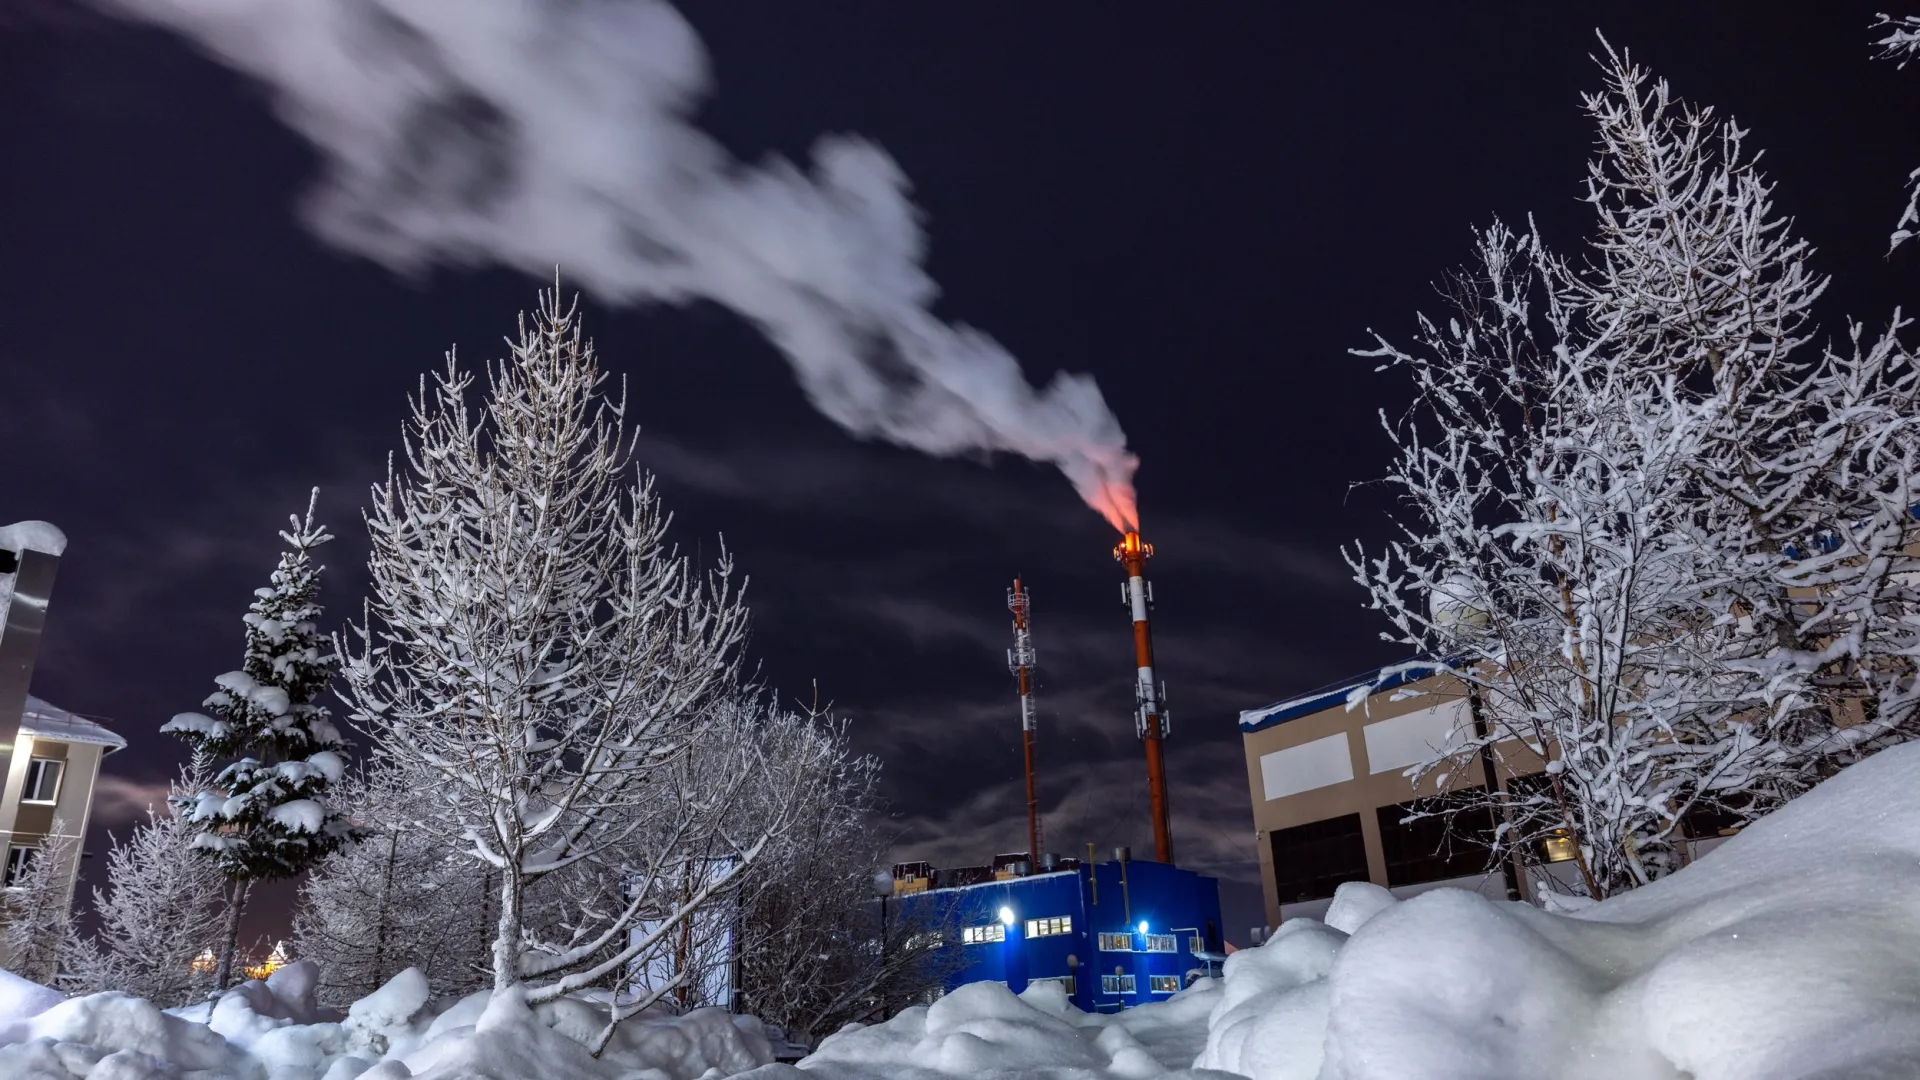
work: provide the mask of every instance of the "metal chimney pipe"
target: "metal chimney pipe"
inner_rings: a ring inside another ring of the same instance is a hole
[[[1149,799],[1157,861],[1173,864],[1163,742],[1170,730],[1169,718],[1164,703],[1165,685],[1156,679],[1149,622],[1151,591],[1144,577],[1145,561],[1153,555],[1153,546],[1143,541],[1137,532],[1127,532],[1113,550],[1114,558],[1122,563],[1128,576],[1123,595],[1132,613],[1136,659],[1136,734],[1143,742],[1147,765]]]
[[[0,775],[4,775],[19,738],[19,729],[45,622],[50,595],[67,539],[53,524],[26,520],[0,529],[0,575]],[[5,573],[4,565],[11,563],[11,574]]]

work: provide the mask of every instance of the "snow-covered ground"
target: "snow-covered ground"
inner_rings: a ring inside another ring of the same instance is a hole
[[[1080,1014],[1048,985],[1017,998],[995,983],[968,986],[931,1006],[833,1035],[797,1067],[773,1064],[756,1022],[711,1011],[631,1022],[600,1060],[581,1047],[601,1020],[590,1001],[531,1010],[478,997],[433,1004],[423,979],[410,972],[337,1018],[311,1004],[312,967],[301,963],[228,994],[213,1011],[211,1027],[113,993],[71,1000],[0,974],[0,1076],[8,1080],[398,1080],[410,1078],[694,1080],[744,1074],[755,1080],[942,1080],[985,1076],[1130,1080],[1232,1074],[1269,1080],[1884,1080],[1920,1077],[1920,744],[1887,751],[1845,772],[1670,879],[1574,914],[1554,914],[1445,889],[1398,902],[1373,885],[1344,885],[1324,921],[1291,920],[1264,946],[1231,957],[1224,978],[1114,1017]]]

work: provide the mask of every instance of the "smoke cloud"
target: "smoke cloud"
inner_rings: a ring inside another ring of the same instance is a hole
[[[927,240],[900,168],[881,148],[858,137],[823,136],[804,167],[780,158],[743,164],[688,120],[710,81],[703,45],[678,10],[659,0],[103,0],[112,9],[171,28],[270,88],[277,115],[322,152],[326,170],[303,204],[305,221],[324,241],[402,272],[496,263],[545,276],[557,265],[606,302],[713,300],[752,322],[785,354],[811,403],[846,430],[938,455],[1001,450],[1059,466],[1085,500],[1122,530],[1135,523],[1132,477],[1137,462],[1091,377],[1064,373],[1036,389],[1007,350],[978,330],[942,322],[928,311],[939,290],[921,266]]]

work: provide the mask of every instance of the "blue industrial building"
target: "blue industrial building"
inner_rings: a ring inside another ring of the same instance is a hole
[[[1087,1012],[1111,1012],[1169,997],[1199,976],[1216,975],[1224,958],[1218,880],[1167,864],[1117,859],[1095,865],[1059,859],[1051,870],[1021,875],[1024,865],[1004,856],[994,866],[932,871],[925,862],[894,867],[895,898],[905,908],[933,903],[960,925],[960,941],[948,946],[964,949],[968,962],[947,987],[995,980],[1017,994],[1038,981],[1057,981],[1075,1006]]]

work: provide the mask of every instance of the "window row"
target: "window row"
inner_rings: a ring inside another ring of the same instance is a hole
[[[1026,920],[1026,937],[1031,938],[1062,935],[1072,933],[1072,921],[1070,916],[1055,917]]]
[[[1495,829],[1495,811],[1484,802],[1485,788],[1478,787],[1375,809],[1389,888],[1481,875],[1497,868],[1489,852]],[[1370,880],[1361,814],[1350,814],[1272,832],[1269,837],[1278,897],[1283,905],[1331,897],[1340,883]],[[1684,834],[1692,840],[1737,832],[1743,818],[1737,808],[1692,811],[1682,823]],[[1562,862],[1576,857],[1575,837],[1558,829],[1541,837],[1532,857],[1542,862]],[[1506,788],[1514,797],[1523,798],[1548,782],[1542,773],[1510,779]]]
[[[1102,975],[1102,992],[1108,994],[1137,994],[1136,976],[1131,974]],[[1169,994],[1178,992],[1181,988],[1179,975],[1149,975],[1150,992],[1156,994]],[[1033,980],[1037,981],[1058,981],[1056,980]]]
[[[962,940],[964,944],[977,944],[1001,942],[1005,940],[1005,927],[1001,924],[996,922],[983,925],[964,928],[962,932]]]
[[[1179,949],[1177,936],[1172,934],[1140,934],[1141,944],[1136,949],[1136,935],[1128,933],[1100,933],[1098,937],[1098,950],[1104,951],[1130,952],[1134,951],[1176,953]],[[1195,938],[1191,940],[1194,952],[1200,952],[1199,939]]]

